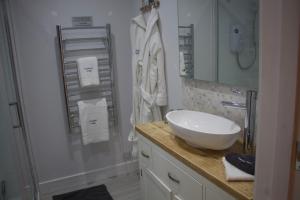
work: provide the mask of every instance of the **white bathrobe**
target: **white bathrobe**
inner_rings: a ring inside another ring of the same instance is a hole
[[[160,110],[160,106],[167,106],[167,96],[165,76],[165,66],[164,53],[161,36],[158,26],[158,21],[159,19],[158,12],[154,7],[150,14],[147,24],[143,48],[140,52],[139,59],[142,63],[142,74],[140,88],[140,93],[141,97],[140,101],[139,106],[140,111],[139,122],[149,122],[162,120],[162,116]]]
[[[132,98],[132,112],[130,122],[131,120],[132,128],[131,132],[129,135],[128,140],[130,141],[134,141],[136,140],[136,136],[135,132],[134,127],[136,123],[140,122],[140,107],[139,105],[141,100],[140,89],[141,80],[142,74],[142,66],[140,61],[139,63],[139,57],[140,53],[143,48],[145,35],[146,31],[146,23],[143,16],[141,15],[140,15],[132,19],[130,29],[131,44],[132,52],[132,83],[133,87]]]
[[[132,130],[129,136],[129,141],[135,141],[136,139],[134,128],[135,124],[145,122],[158,121],[162,119],[160,110],[160,106],[167,106],[167,96],[165,78],[164,54],[162,42],[159,30],[157,23],[159,18],[157,10],[153,8],[149,17],[147,24],[146,23],[143,16],[140,15],[132,19],[130,30],[131,37],[132,57],[132,67],[133,89],[133,106],[131,118]]]

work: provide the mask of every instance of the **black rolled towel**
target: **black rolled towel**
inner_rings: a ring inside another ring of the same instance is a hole
[[[249,174],[254,175],[255,173],[255,156],[249,155],[245,155],[234,153],[230,153],[226,155],[225,154],[225,158],[228,162],[242,171]]]

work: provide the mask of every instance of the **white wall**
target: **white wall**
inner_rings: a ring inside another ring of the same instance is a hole
[[[163,0],[159,9],[160,13],[161,31],[164,44],[166,60],[166,76],[168,88],[168,100],[169,108],[174,109],[178,108],[182,108],[183,104],[182,82],[181,78],[179,76],[179,59],[178,36],[178,22],[177,5],[177,1],[171,0]]]
[[[94,20],[94,25],[103,25],[110,22],[114,41],[114,51],[119,109],[118,111],[120,116],[119,127],[124,140],[127,141],[127,136],[130,128],[129,123],[129,118],[131,110],[131,66],[129,34],[129,21],[132,16],[132,9],[133,5],[129,2],[114,0],[91,0],[87,1],[77,0],[12,0],[11,4],[14,21],[17,47],[23,94],[29,131],[32,140],[32,144],[40,182],[43,182],[105,167],[106,166],[113,165],[124,161],[123,154],[122,142],[117,138],[107,143],[100,143],[84,147],[81,143],[80,135],[71,135],[68,133],[62,85],[60,74],[60,66],[58,60],[57,48],[55,39],[56,35],[56,25],[71,26],[71,17],[76,16],[93,16]],[[129,151],[128,142],[125,146],[125,152]]]
[[[260,27],[261,48],[260,71],[260,97],[259,112],[260,120],[258,125],[257,152],[255,199],[272,200],[282,200],[287,198],[289,183],[290,157],[292,144],[294,121],[296,84],[298,48],[299,40],[300,4],[299,0],[262,0],[260,3],[261,14]]]

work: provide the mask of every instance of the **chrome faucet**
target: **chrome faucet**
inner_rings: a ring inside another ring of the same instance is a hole
[[[246,110],[245,119],[245,123],[243,139],[243,149],[245,153],[248,150],[252,151],[254,147],[255,131],[256,122],[255,124],[256,112],[256,108],[257,92],[253,90],[248,90],[246,94],[246,103],[240,103],[228,101],[223,101],[221,102],[224,107],[237,108],[241,109]]]

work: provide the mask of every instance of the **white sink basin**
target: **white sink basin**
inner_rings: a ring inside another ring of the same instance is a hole
[[[198,148],[203,148],[207,149],[220,150],[227,149],[235,143],[239,136],[241,129],[239,125],[232,121],[228,119],[218,116],[202,112],[191,111],[185,110],[178,110],[167,113],[166,117],[173,131],[173,134],[181,138],[191,145]]]

